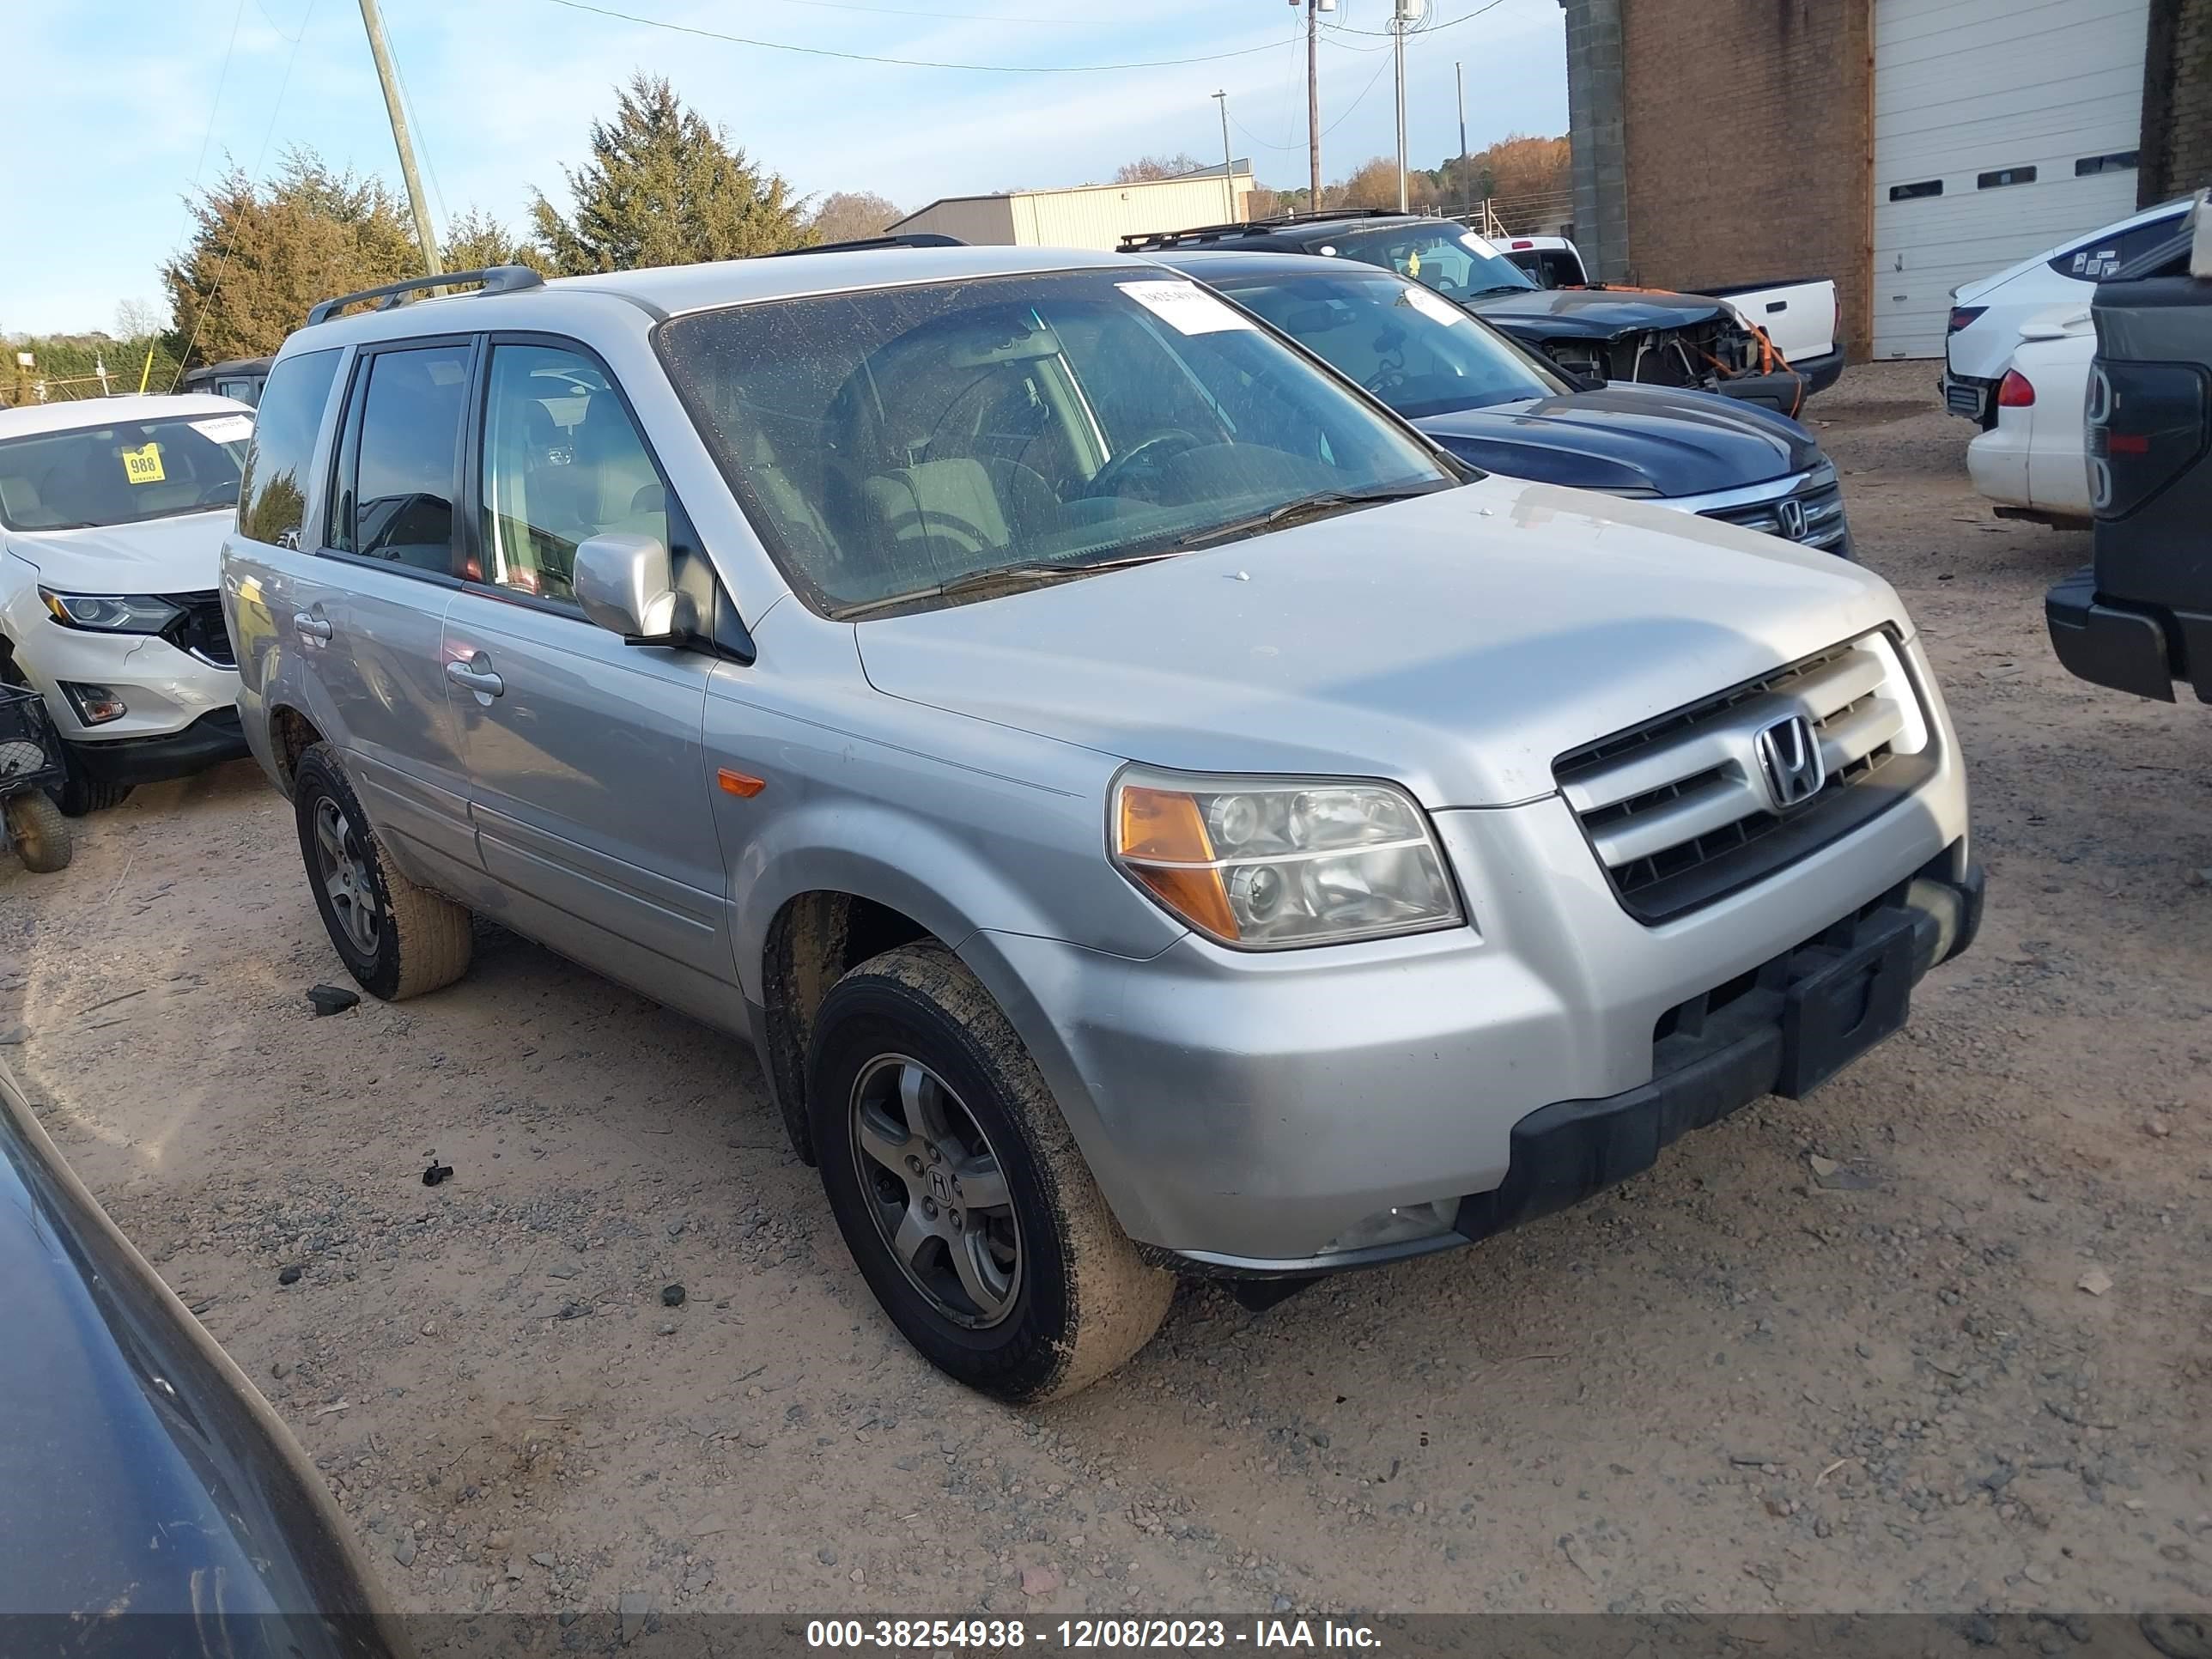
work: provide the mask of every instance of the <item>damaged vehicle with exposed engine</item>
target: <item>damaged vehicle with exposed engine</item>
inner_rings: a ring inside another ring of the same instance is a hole
[[[1158,257],[1200,248],[1301,253],[1348,258],[1395,270],[1449,297],[1583,381],[1635,383],[1717,392],[1795,416],[1810,395],[1832,382],[1843,362],[1835,348],[1832,307],[1826,339],[1809,348],[1817,373],[1791,362],[1766,329],[1750,321],[1768,301],[1765,290],[1735,290],[1723,296],[1631,288],[1543,286],[1492,245],[1455,221],[1378,210],[1301,216],[1124,237],[1121,251]]]

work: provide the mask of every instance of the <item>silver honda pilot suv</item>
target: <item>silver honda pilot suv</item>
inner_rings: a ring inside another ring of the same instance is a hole
[[[1162,1320],[1177,1273],[1221,1276],[1258,1307],[1322,1274],[1462,1245],[1645,1170],[1668,1142],[1769,1092],[1801,1096],[1902,1024],[1915,981],[1969,943],[1981,908],[1958,744],[1911,622],[1882,580],[1822,553],[1656,507],[1473,474],[1242,309],[1153,264],[1063,250],[934,247],[838,252],[547,282],[511,268],[440,282],[477,290],[345,314],[351,300],[319,306],[270,371],[222,580],[250,744],[295,808],[310,890],[345,967],[378,997],[414,997],[465,971],[474,911],[755,1045],[794,1147],[813,1164],[862,1277],[916,1348],[962,1382],[1014,1401],[1064,1395],[1127,1359]]]

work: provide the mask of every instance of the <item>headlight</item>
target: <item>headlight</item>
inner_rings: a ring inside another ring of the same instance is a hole
[[[1419,806],[1401,790],[1388,784],[1333,780],[1196,776],[1130,769],[1117,780],[1109,809],[1109,840],[1115,865],[1171,914],[1223,944],[1246,949],[1279,949],[1394,935],[1457,925],[1462,915],[1432,832]]]
[[[155,596],[80,594],[58,592],[41,586],[38,592],[56,621],[65,626],[92,630],[156,635],[183,614],[179,607]]]

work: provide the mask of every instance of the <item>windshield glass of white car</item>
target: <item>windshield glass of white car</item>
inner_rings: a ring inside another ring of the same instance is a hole
[[[1377,270],[1347,264],[1340,270],[1249,278],[1208,270],[1208,280],[1406,416],[1418,418],[1457,410],[1565,394],[1572,390],[1558,375],[1429,289]]]
[[[1186,279],[1134,266],[861,291],[774,301],[678,318],[659,331],[664,358],[726,476],[796,589],[831,614],[986,597],[1001,577],[1011,586],[1233,539],[1316,514],[1451,486],[1460,480],[1431,451],[1234,307]]]
[[[0,442],[0,521],[15,532],[39,532],[116,526],[234,507],[252,419],[242,412],[129,422],[25,436]]]

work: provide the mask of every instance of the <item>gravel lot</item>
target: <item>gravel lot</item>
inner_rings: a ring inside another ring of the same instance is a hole
[[[85,823],[74,867],[45,878],[0,864],[0,1052],[107,1208],[280,1408],[327,1477],[399,1608],[609,1609],[627,1591],[664,1610],[2187,1610],[2211,1607],[2212,1314],[2212,723],[2202,708],[2148,705],[2069,680],[2042,636],[2043,589],[2088,556],[2087,538],[1995,522],[1964,481],[1966,426],[1936,410],[1929,364],[1856,369],[1813,409],[1843,467],[1863,554],[1914,606],[1969,750],[1991,901],[1980,947],[1922,986],[1911,1028],[1807,1103],[1766,1102],[1677,1146],[1650,1175],[1578,1210],[1467,1251],[1324,1285],[1261,1316],[1189,1285],[1155,1344],[1127,1370],[1066,1405],[1023,1416],[939,1379],[878,1316],[805,1169],[788,1155],[750,1053],[517,939],[487,930],[464,983],[420,1002],[312,1018],[304,988],[343,976],[307,896],[287,807],[248,764],[155,789]],[[432,1155],[458,1173],[433,1190],[419,1179]]]

